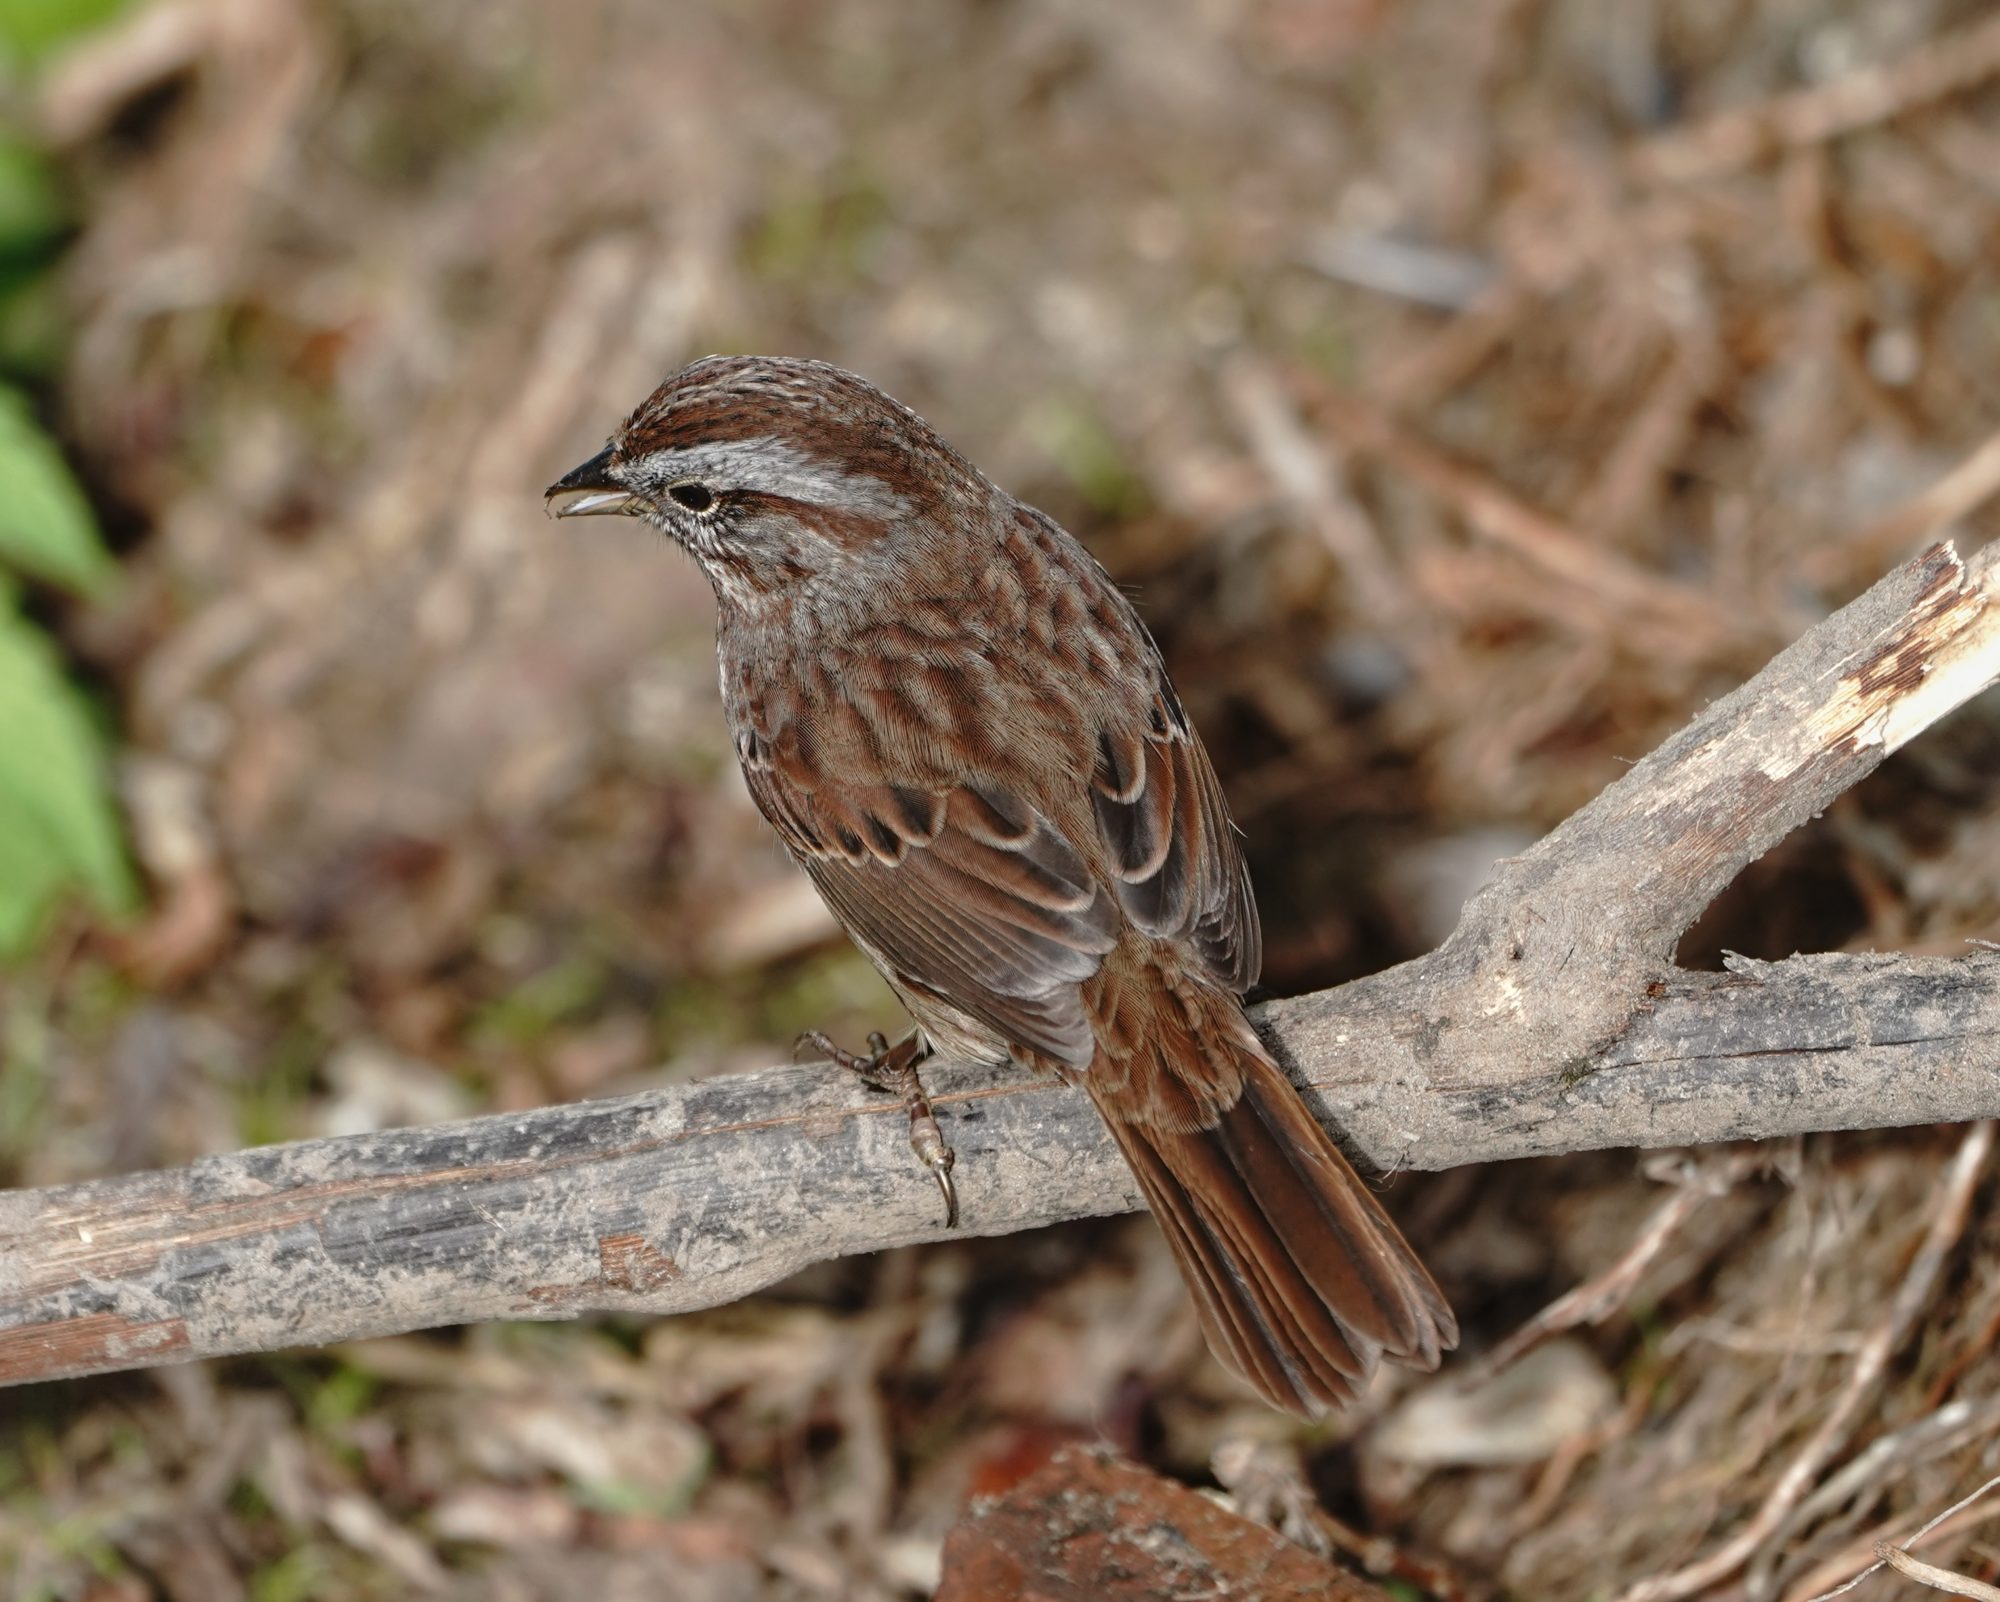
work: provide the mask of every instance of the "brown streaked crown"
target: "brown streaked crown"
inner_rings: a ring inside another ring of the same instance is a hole
[[[902,485],[905,480],[980,480],[980,475],[917,414],[865,380],[832,364],[804,358],[716,355],[693,362],[662,384],[618,429],[612,444],[627,459],[694,446],[773,438],[847,472]]]

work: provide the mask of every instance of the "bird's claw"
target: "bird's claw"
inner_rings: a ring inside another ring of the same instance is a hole
[[[946,1207],[946,1228],[957,1228],[959,1217],[958,1200],[951,1175],[956,1153],[947,1141],[919,1079],[918,1066],[929,1054],[929,1048],[915,1032],[892,1047],[880,1031],[868,1035],[869,1056],[846,1052],[821,1031],[809,1030],[798,1035],[794,1048],[795,1057],[809,1047],[879,1091],[902,1096],[909,1119],[911,1149],[936,1180]]]
[[[911,1149],[930,1171],[937,1183],[945,1203],[947,1229],[956,1229],[959,1217],[958,1202],[951,1173],[955,1163],[955,1151],[947,1142],[926,1098],[920,1088],[913,1088],[909,1108]],[[916,1087],[915,1071],[911,1069],[911,1084]]]

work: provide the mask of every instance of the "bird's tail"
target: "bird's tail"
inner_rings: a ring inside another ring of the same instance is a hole
[[[1114,1030],[1081,1082],[1107,1121],[1178,1260],[1212,1349],[1275,1406],[1311,1418],[1351,1400],[1381,1359],[1431,1370],[1458,1339],[1457,1320],[1424,1266],[1258,1040],[1234,998],[1204,986],[1157,992],[1147,1028]]]

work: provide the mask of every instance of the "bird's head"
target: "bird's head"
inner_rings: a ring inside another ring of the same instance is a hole
[[[725,605],[748,606],[769,595],[839,575],[865,575],[856,560],[888,555],[876,581],[891,581],[899,560],[946,528],[983,513],[998,492],[914,413],[862,379],[826,363],[792,358],[729,356],[700,359],[669,378],[616,430],[604,449],[547,488],[557,516],[614,515],[641,516],[671,536],[700,563]]]

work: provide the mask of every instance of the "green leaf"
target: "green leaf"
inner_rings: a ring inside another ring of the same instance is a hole
[[[63,42],[99,26],[123,9],[124,0],[0,0],[0,50],[27,60],[37,58]]]
[[[46,272],[24,273],[10,272],[6,264],[0,261],[0,372],[46,380],[56,373],[65,343],[65,320],[54,276]]]
[[[61,232],[67,221],[66,211],[52,171],[46,158],[28,142],[0,134],[0,258],[15,258],[43,252]]]
[[[47,638],[10,607],[0,608],[0,956],[24,954],[56,900],[71,889],[82,890],[101,911],[114,914],[130,909],[137,897],[106,780],[104,754],[81,695],[64,676]]]
[[[101,544],[89,506],[54,442],[38,426],[23,395],[0,385],[0,559],[32,575],[82,594],[101,588],[116,567]]]

